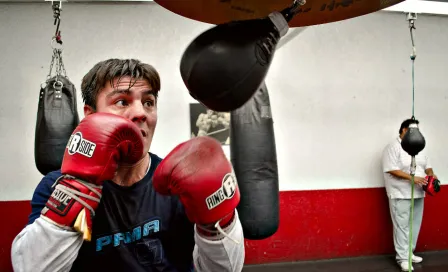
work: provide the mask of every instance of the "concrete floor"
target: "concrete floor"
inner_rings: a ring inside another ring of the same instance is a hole
[[[368,257],[344,259],[327,260],[319,261],[302,262],[275,264],[259,265],[254,265],[246,266],[242,272],[316,272],[380,272],[399,272],[401,270],[395,261],[394,256],[376,256],[374,257]],[[436,252],[428,252],[419,254],[415,254],[424,258],[422,264],[414,264],[414,272],[448,272],[448,251],[440,251]]]

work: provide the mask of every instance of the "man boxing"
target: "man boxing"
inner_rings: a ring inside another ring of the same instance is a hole
[[[236,207],[239,201],[239,190],[231,165],[225,156],[219,143],[210,137],[198,137],[182,143],[173,149],[164,160],[149,151],[157,121],[157,99],[160,88],[159,75],[153,67],[136,60],[109,59],[95,65],[83,78],[81,88],[85,104],[84,111],[85,117],[73,133],[67,145],[61,170],[49,173],[38,185],[31,200],[32,209],[27,226],[14,239],[12,247],[12,263],[15,271],[241,271],[244,263],[244,238]]]

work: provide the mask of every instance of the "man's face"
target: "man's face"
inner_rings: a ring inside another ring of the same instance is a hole
[[[401,134],[400,133],[400,138],[403,138],[406,133],[408,129],[407,128],[403,128]]]
[[[115,114],[127,118],[137,125],[141,130],[144,140],[144,150],[148,151],[150,147],[157,122],[157,106],[155,96],[153,95],[152,88],[146,80],[142,80],[136,81],[129,89],[131,77],[123,77],[117,85],[118,79],[114,80],[113,88],[108,82],[106,85],[98,94],[96,107],[96,112],[102,112]],[[85,106],[84,109],[85,116],[94,112],[89,106]]]

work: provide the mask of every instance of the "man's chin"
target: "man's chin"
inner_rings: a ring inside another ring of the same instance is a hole
[[[119,168],[132,168],[137,166],[143,164],[147,156],[149,156],[148,152],[144,152],[142,155],[142,156],[137,162],[130,164],[132,163],[124,163],[124,162],[119,164]]]
[[[143,142],[144,146],[144,152],[143,152],[144,154],[143,155],[147,154],[149,152],[152,140],[152,136],[151,138],[147,137],[146,138],[145,137]]]

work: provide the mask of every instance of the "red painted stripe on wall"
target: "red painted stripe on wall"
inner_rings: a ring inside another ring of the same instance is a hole
[[[26,225],[28,220],[28,216],[31,211],[30,201],[0,201],[0,216],[1,220],[0,229],[0,271],[12,271],[11,258],[11,246],[12,242],[15,237]]]
[[[387,197],[384,188],[369,188],[365,189],[323,190],[315,191],[281,191],[280,196],[280,218],[279,229],[273,236],[260,241],[246,240],[246,264],[255,264],[273,262],[284,262],[362,256],[388,254],[394,254],[392,235],[392,223],[390,217]],[[436,197],[426,196],[423,221],[416,251],[424,251],[448,249],[448,218],[443,210],[448,204],[448,186],[443,186],[440,193]]]
[[[301,191],[280,191],[280,224],[277,233],[269,238],[260,241],[246,240],[246,264],[253,264],[348,257],[385,254],[393,254],[392,227],[389,212],[387,199],[384,188],[362,189]],[[443,250],[448,249],[448,218],[442,208],[448,206],[448,186],[443,186],[441,192],[435,197],[426,196],[423,223],[416,251]],[[0,246],[0,271],[12,271],[10,259],[11,242],[14,238],[26,224],[30,208],[29,201],[9,201],[0,203],[0,218],[5,219],[1,225]]]

